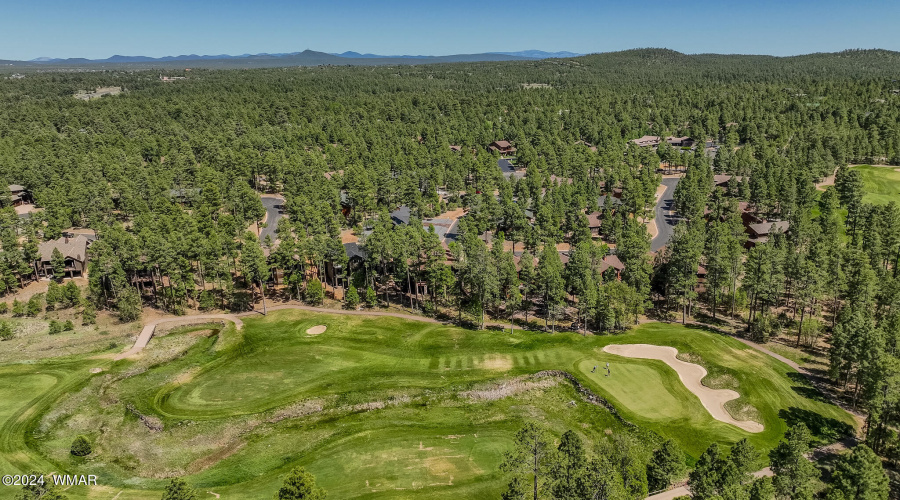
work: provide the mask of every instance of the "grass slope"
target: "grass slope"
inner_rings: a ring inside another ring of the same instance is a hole
[[[863,199],[864,202],[876,204],[886,204],[891,201],[900,202],[900,171],[895,170],[899,167],[881,166],[860,165],[852,168],[859,172],[863,181],[866,194]]]
[[[621,336],[591,337],[569,334],[475,332],[447,326],[401,320],[279,311],[265,317],[246,319],[243,331],[197,328],[154,339],[142,360],[107,363],[105,373],[91,376],[85,363],[55,362],[0,366],[0,372],[22,379],[32,395],[0,398],[0,463],[19,471],[27,467],[99,474],[104,493],[119,494],[119,500],[157,498],[167,476],[182,475],[201,488],[234,498],[268,498],[291,466],[305,465],[334,498],[496,498],[504,482],[497,469],[515,431],[527,420],[540,421],[558,435],[571,428],[593,443],[618,433],[634,435],[652,445],[660,436],[673,438],[695,459],[711,441],[730,443],[746,436],[763,451],[775,445],[789,422],[806,421],[821,439],[832,439],[852,421],[848,414],[817,399],[815,392],[792,369],[730,338],[680,325],[649,323]],[[603,345],[626,342],[671,345],[707,366],[709,385],[733,388],[742,394],[735,408],[750,406],[767,430],[753,435],[712,419],[667,365],[657,361],[623,358],[602,352]],[[583,403],[568,383],[528,376],[544,369],[568,370],[586,386],[610,400],[624,417],[640,426],[630,431],[605,409]],[[68,456],[68,447],[75,434],[89,434],[97,451],[85,461]],[[306,336],[306,329],[322,323],[329,328],[320,336]],[[590,369],[611,362],[611,378]],[[69,498],[87,498],[86,493],[73,488]]]

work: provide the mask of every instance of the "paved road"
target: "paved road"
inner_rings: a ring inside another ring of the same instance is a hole
[[[662,183],[666,188],[656,205],[656,217],[655,219],[658,231],[657,235],[651,242],[651,251],[656,252],[666,245],[673,235],[673,230],[677,220],[671,212],[674,208],[674,203],[673,196],[675,188],[680,179],[678,178],[663,178]]]
[[[278,221],[282,217],[283,209],[284,199],[275,195],[262,195],[261,198],[262,203],[267,212],[266,219],[266,223],[267,227],[260,229],[259,241],[264,241],[267,235],[271,235],[273,242],[277,237],[276,232]]]

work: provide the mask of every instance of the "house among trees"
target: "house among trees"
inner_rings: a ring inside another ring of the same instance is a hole
[[[734,176],[726,174],[718,174],[713,176],[713,182],[716,187],[728,189],[728,184],[732,178],[735,178],[736,182],[740,183],[744,181],[744,176]]]
[[[87,267],[87,249],[93,241],[94,237],[82,234],[75,235],[71,233],[65,233],[59,239],[43,242],[38,247],[39,259],[36,263],[38,275],[49,278],[55,276],[54,265],[60,266],[58,262],[54,263],[54,256],[58,260],[61,256],[63,264],[63,276],[71,278],[83,276]]]
[[[659,136],[652,136],[646,135],[636,139],[632,140],[633,143],[640,147],[657,147],[661,140]]]
[[[621,273],[625,268],[625,264],[615,255],[606,255],[602,260],[600,264],[600,269],[602,273],[604,273],[611,268],[615,270],[616,278],[621,280]]]
[[[12,206],[20,206],[31,202],[31,195],[26,190],[23,186],[16,184],[12,184],[8,186],[10,193],[10,198]]]
[[[489,152],[498,152],[502,155],[511,155],[516,153],[517,149],[511,145],[511,143],[507,141],[494,141],[488,146]]]
[[[601,225],[602,219],[601,220],[602,213],[598,211],[587,214],[588,226],[591,233],[592,237],[596,238],[600,236]]]
[[[746,243],[747,248],[751,248],[756,245],[764,243],[768,241],[770,235],[777,233],[785,233],[789,228],[789,221],[777,220],[775,221],[764,221],[759,223],[755,223],[747,225],[747,231],[749,238]]]
[[[462,147],[458,145],[450,145],[449,147],[452,152],[457,152],[457,153],[461,151]]]
[[[658,147],[663,139],[659,136],[654,136],[646,135],[630,141],[640,147]],[[691,147],[695,144],[694,140],[687,136],[681,137],[670,136],[665,138],[665,141],[670,145],[674,147]]]
[[[411,212],[409,206],[403,205],[390,213],[391,221],[396,225],[406,225],[410,223]]]
[[[677,137],[671,136],[666,138],[666,142],[670,145],[674,147],[692,147],[694,144],[694,140],[687,136],[681,137]]]

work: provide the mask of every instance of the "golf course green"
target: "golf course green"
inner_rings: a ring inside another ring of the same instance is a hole
[[[708,330],[651,322],[619,336],[585,336],[569,333],[474,331],[444,325],[385,317],[352,316],[286,310],[244,319],[244,329],[189,327],[154,339],[137,359],[114,361],[107,354],[0,366],[0,466],[8,473],[36,470],[98,475],[102,488],[73,487],[65,493],[71,498],[158,499],[168,477],[181,476],[200,489],[233,498],[268,498],[293,466],[305,466],[334,498],[497,498],[505,482],[498,468],[515,432],[526,421],[536,421],[558,435],[572,428],[590,443],[628,434],[647,444],[647,454],[666,437],[674,440],[694,461],[711,442],[729,444],[745,437],[763,451],[775,446],[789,424],[805,421],[820,442],[836,439],[854,423],[849,414],[826,402],[790,367],[731,338]],[[740,398],[729,403],[733,416],[762,423],[764,432],[750,433],[713,418],[672,369],[661,361],[620,357],[601,350],[611,343],[670,345],[710,372],[703,384],[738,391]],[[533,375],[546,369],[569,372],[586,388],[608,400],[621,416],[585,401],[565,378]],[[91,439],[95,451],[84,459],[68,454],[72,441],[80,433]],[[316,324],[328,327],[320,336],[305,333]],[[600,369],[610,362],[610,376]]]
[[[852,170],[859,172],[864,185],[864,193],[863,202],[877,204],[886,204],[892,201],[900,203],[900,173],[895,166],[880,166],[860,165],[852,167]]]

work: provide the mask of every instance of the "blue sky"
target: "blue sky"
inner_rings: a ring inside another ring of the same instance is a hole
[[[900,50],[900,0],[699,0],[682,2],[649,0],[634,2],[601,0],[558,2],[527,0],[490,2],[463,0],[430,4],[425,0],[371,0],[297,1],[279,0],[158,0],[137,2],[129,0],[28,0],[6,2],[0,13],[0,58],[25,60],[43,56],[103,58],[116,54],[157,56],[187,54],[226,54],[296,52],[307,48],[327,52],[357,51],[384,54],[414,54],[437,55],[533,49],[552,51],[601,52],[640,47],[665,47],[688,53],[710,52],[786,55],[857,48],[880,48]]]

